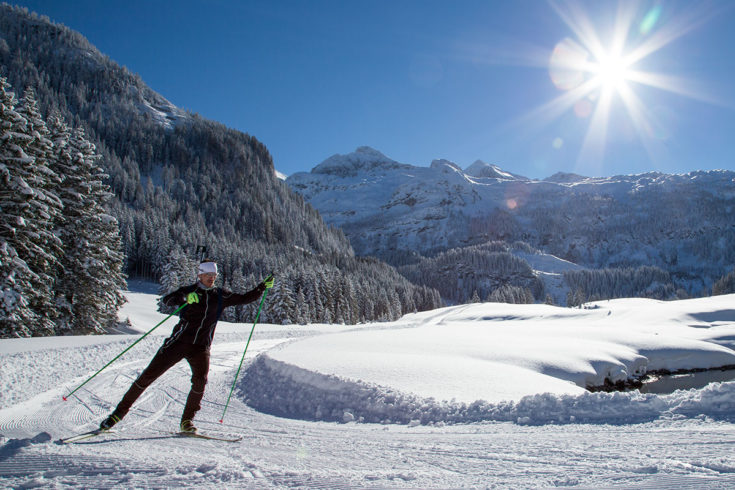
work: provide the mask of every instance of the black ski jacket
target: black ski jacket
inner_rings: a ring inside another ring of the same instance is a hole
[[[218,288],[205,289],[198,283],[183,287],[163,297],[162,302],[169,306],[179,307],[186,302],[187,295],[192,292],[197,292],[200,302],[189,304],[179,312],[180,320],[174,328],[171,335],[164,343],[164,347],[168,346],[177,341],[189,344],[203,345],[208,347],[211,345],[216,326],[223,309],[230,306],[245,304],[252,302],[258,299],[266,288],[262,283],[252,290],[244,294],[239,294]]]

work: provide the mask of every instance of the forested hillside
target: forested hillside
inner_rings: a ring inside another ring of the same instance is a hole
[[[485,244],[449,250],[431,258],[422,258],[412,264],[399,267],[399,271],[413,282],[436,288],[444,298],[456,303],[488,301],[521,304],[544,300],[544,285],[527,262],[511,253],[512,247],[503,242],[489,242]],[[515,247],[529,247],[519,242]]]
[[[103,55],[80,34],[24,9],[4,5],[0,7],[0,73],[16,91],[34,89],[40,112],[47,116],[54,112],[75,127],[83,128],[100,155],[99,164],[109,176],[107,181],[114,195],[108,207],[119,222],[127,274],[159,281],[166,275],[165,287],[172,288],[195,279],[190,264],[199,245],[207,246],[207,255],[222,264],[221,284],[236,289],[249,288],[270,272],[275,272],[278,285],[269,301],[280,306],[267,312],[266,319],[273,322],[354,321],[396,318],[406,312],[436,307],[440,303],[438,292],[412,285],[389,266],[371,259],[357,259],[342,232],[326,226],[316,211],[275,176],[272,159],[266,147],[255,138],[177,108],[147,87],[140,78]]]

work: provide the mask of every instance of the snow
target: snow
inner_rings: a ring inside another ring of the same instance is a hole
[[[189,386],[189,368],[180,362],[149,388],[115,432],[74,445],[58,445],[57,439],[94,428],[113,407],[174,326],[171,318],[65,402],[61,398],[166,317],[155,311],[157,295],[137,284],[119,315],[131,324],[123,335],[0,340],[0,486],[15,488],[49,487],[344,488],[552,487],[556,486],[650,488],[732,488],[735,483],[735,383],[727,372],[715,371],[720,380],[698,388],[659,394],[638,392],[590,393],[583,386],[658,370],[701,369],[735,364],[735,295],[672,302],[632,299],[599,302],[572,309],[540,305],[473,304],[408,315],[397,322],[351,326],[317,325],[298,326],[258,325],[223,424],[218,423],[252,324],[220,323],[213,346],[209,384],[196,424],[204,431],[244,436],[238,443],[172,438]]]
[[[503,170],[497,166],[488,164],[480,160],[477,160],[464,171],[466,175],[482,178],[493,178],[509,180],[516,180],[519,178],[510,173]]]
[[[600,422],[611,414],[597,412],[602,404],[609,408],[612,401],[620,402],[621,412],[634,419],[637,406],[643,419],[650,417],[651,407],[662,407],[671,412],[683,399],[636,398],[636,393],[622,396],[586,393],[585,387],[602,387],[606,378],[613,382],[636,378],[650,371],[674,371],[735,366],[735,324],[721,321],[726,317],[735,318],[735,311],[726,309],[728,297],[672,302],[635,299],[619,300],[589,304],[587,309],[572,309],[541,305],[470,304],[410,315],[393,324],[304,339],[276,348],[264,355],[252,368],[257,375],[245,379],[251,405],[276,414],[300,418],[338,420],[343,407],[348,407],[351,414],[371,421],[420,419],[424,422],[468,422],[478,420],[523,420],[527,423],[548,423],[550,414],[532,408],[540,393],[559,406],[553,417]],[[283,398],[280,387],[288,377],[310,385],[307,391],[294,386],[288,391],[288,404]],[[531,403],[530,415],[517,415],[520,405]],[[332,407],[326,403],[332,393],[339,393]],[[375,402],[389,397],[399,399],[390,403]],[[496,405],[511,402],[508,409],[499,410]],[[351,391],[359,404],[344,395]],[[580,402],[591,406],[578,411]],[[477,402],[481,404],[470,410],[466,406]],[[716,320],[703,325],[701,319]]]
[[[164,128],[168,130],[172,130],[176,124],[189,118],[186,112],[180,109],[158,94],[145,90],[141,90],[139,87],[133,86],[128,87],[130,98],[138,100],[141,111],[147,113]]]
[[[534,253],[529,253],[518,250],[511,249],[512,254],[526,261],[533,270],[537,277],[543,281],[544,285],[545,294],[550,296],[556,305],[566,305],[566,296],[569,291],[569,287],[564,280],[564,272],[584,269],[583,267],[552,255],[540,252]]]
[[[672,285],[692,296],[699,296],[734,265],[726,244],[732,242],[730,203],[735,194],[734,173],[725,171],[712,171],[673,175],[650,172],[645,174],[592,177],[564,174],[541,181],[528,179],[479,161],[462,171],[456,164],[445,160],[435,160],[430,167],[399,163],[371,148],[361,148],[351,154],[331,156],[308,173],[301,172],[288,176],[286,183],[318,211],[327,224],[343,229],[357,255],[373,255],[395,260],[399,266],[402,254],[416,254],[432,257],[443,251],[484,243],[492,239],[521,240],[536,248],[594,269],[654,266],[670,272]],[[563,285],[561,275],[534,266],[556,304],[566,305],[568,286]]]

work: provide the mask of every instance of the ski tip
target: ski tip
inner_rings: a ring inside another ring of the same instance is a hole
[[[221,419],[220,418],[219,423],[223,423],[223,419]]]
[[[63,400],[66,401],[67,401],[67,397],[66,396],[62,396]]]

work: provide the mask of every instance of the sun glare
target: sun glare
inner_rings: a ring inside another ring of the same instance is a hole
[[[630,78],[629,64],[624,57],[617,55],[609,54],[605,54],[598,60],[597,64],[593,66],[593,73],[597,78],[599,84],[602,88],[607,90],[612,89],[619,91],[624,89],[625,84]]]
[[[552,51],[547,66],[551,82],[561,92],[559,96],[523,117],[523,124],[545,125],[571,112],[578,118],[588,120],[587,132],[578,157],[578,169],[585,173],[601,170],[609,128],[609,120],[615,105],[623,108],[651,161],[656,161],[666,145],[656,139],[661,131],[654,132],[650,128],[660,127],[660,121],[655,120],[656,113],[636,90],[643,86],[708,102],[713,102],[707,94],[690,88],[691,84],[678,77],[645,71],[646,59],[674,41],[702,24],[717,13],[712,10],[693,7],[677,16],[665,11],[666,4],[658,4],[648,11],[641,10],[639,2],[618,2],[612,30],[604,31],[597,28],[581,3],[557,2],[550,0],[550,4],[571,31],[571,35],[558,42]]]

